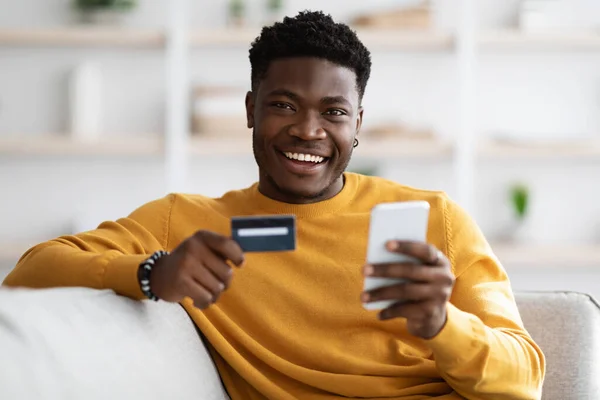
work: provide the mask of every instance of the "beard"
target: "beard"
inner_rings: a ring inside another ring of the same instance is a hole
[[[264,145],[256,133],[256,128],[252,128],[252,146],[254,157],[259,169],[259,175],[261,180],[266,180],[270,186],[274,188],[285,197],[300,200],[297,202],[313,202],[323,198],[326,193],[333,184],[341,177],[343,180],[343,175],[350,161],[353,150],[353,147],[351,146],[347,159],[333,167],[333,172],[329,180],[320,190],[309,192],[288,187],[278,183],[269,172],[267,164],[267,157]]]

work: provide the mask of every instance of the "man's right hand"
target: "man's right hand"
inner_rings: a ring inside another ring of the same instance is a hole
[[[230,238],[208,231],[199,231],[184,241],[170,254],[159,259],[152,271],[150,279],[150,285],[152,292],[162,300],[170,302],[179,302],[185,297],[189,297],[193,300],[196,307],[203,309],[216,302],[222,292],[229,287],[232,276],[232,269],[227,260],[239,267],[244,261],[244,255],[238,244]]]

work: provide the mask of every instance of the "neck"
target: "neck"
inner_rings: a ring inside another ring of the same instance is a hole
[[[321,201],[318,200],[311,203],[292,203],[288,201],[296,199],[299,196],[295,196],[291,199],[281,197],[281,201],[265,194],[259,187],[260,181],[252,186],[249,192],[250,195],[247,199],[248,213],[255,214],[259,209],[261,213],[268,214],[286,214],[295,215],[298,219],[318,217],[323,215],[335,213],[350,206],[355,196],[361,180],[360,175],[345,172],[342,180],[341,178],[342,190],[332,197]]]
[[[327,200],[335,196],[340,193],[344,186],[344,176],[342,175],[339,177],[331,184],[319,193],[312,195],[306,195],[281,188],[268,176],[261,173],[260,176],[258,187],[259,192],[270,199],[284,203],[293,204],[308,204],[315,203]]]

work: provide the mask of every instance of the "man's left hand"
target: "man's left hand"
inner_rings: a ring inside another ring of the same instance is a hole
[[[436,336],[445,325],[447,317],[446,307],[453,289],[455,279],[451,271],[450,263],[444,254],[433,246],[426,243],[399,241],[391,241],[386,244],[389,251],[409,256],[416,259],[420,263],[407,263],[366,265],[364,270],[365,276],[403,279],[407,281],[401,283],[364,292],[361,298],[363,302],[371,302],[385,300],[392,300],[397,302],[380,312],[379,319],[384,320],[400,317],[406,318],[408,331],[413,335],[426,339]]]

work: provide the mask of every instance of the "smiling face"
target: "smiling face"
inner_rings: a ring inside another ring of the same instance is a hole
[[[266,76],[260,81],[256,92],[247,94],[246,101],[248,127],[253,129],[253,149],[260,173],[259,189],[265,196],[288,203],[307,203],[325,200],[337,194],[343,187],[343,173],[350,161],[354,141],[362,122],[362,110],[356,84],[356,74],[351,70],[322,59],[306,57],[275,60],[270,64]]]

